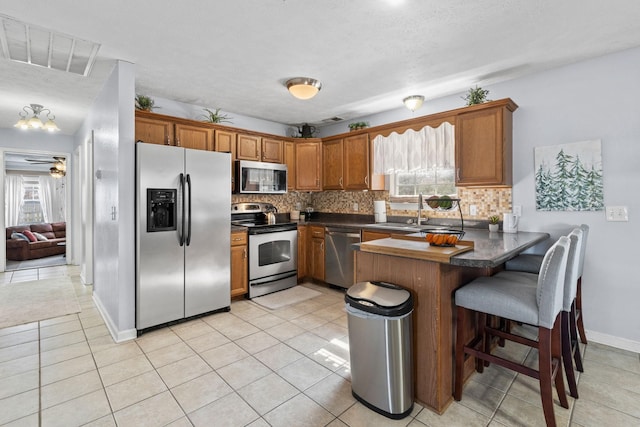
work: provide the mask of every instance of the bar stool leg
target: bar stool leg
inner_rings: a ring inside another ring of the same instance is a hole
[[[578,278],[576,298],[577,323],[577,326],[580,337],[581,342],[584,344],[588,344],[583,323],[582,309],[581,288],[581,278],[582,277]]]
[[[458,305],[457,309],[456,332],[455,368],[454,398],[457,402],[461,400],[464,377],[464,369],[465,355],[464,348],[465,344],[464,333],[464,326],[466,322],[466,309]]]
[[[569,326],[570,330],[571,340],[571,351],[575,362],[576,368],[579,372],[584,372],[578,340],[578,333],[576,327],[576,315],[575,300],[571,306]]]
[[[574,369],[573,370],[572,340],[570,331],[571,327],[569,323],[570,321],[570,317],[569,312],[561,311],[561,317],[562,326],[561,324],[562,346],[562,358],[567,378],[567,380],[571,396],[577,399],[578,395],[577,387]]]
[[[553,370],[551,352],[552,342],[552,331],[546,328],[539,327],[538,339],[539,345],[539,374],[540,390],[543,410],[547,427],[555,427],[556,424],[553,405],[552,386],[552,374]]]

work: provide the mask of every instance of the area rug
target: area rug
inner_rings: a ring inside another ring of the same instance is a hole
[[[304,301],[315,297],[322,294],[319,292],[299,285],[284,290],[252,299],[252,301],[266,308],[273,310]]]
[[[62,316],[81,311],[71,280],[67,277],[12,283],[0,286],[0,328],[4,328]]]

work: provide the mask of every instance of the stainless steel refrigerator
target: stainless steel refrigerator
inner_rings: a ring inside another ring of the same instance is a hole
[[[136,189],[137,193],[136,262],[136,328],[140,332],[145,329],[205,313],[229,308],[230,304],[230,249],[231,161],[230,154],[143,143],[139,142],[136,146]]]

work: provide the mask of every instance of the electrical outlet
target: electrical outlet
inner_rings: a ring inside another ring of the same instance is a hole
[[[354,202],[353,205],[353,211],[355,212],[359,211],[359,206],[357,202]]]
[[[475,205],[470,205],[469,208],[469,215],[472,216],[476,216],[477,214],[477,206]]]
[[[512,211],[514,215],[518,216],[522,216],[522,206],[520,205],[514,205]]]
[[[607,221],[612,221],[621,222],[628,221],[628,210],[627,206],[608,206],[605,208],[606,218]]]

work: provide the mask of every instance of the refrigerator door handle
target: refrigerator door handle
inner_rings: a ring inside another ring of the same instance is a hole
[[[186,239],[186,245],[189,246],[191,241],[191,223],[192,225],[191,217],[192,213],[191,204],[191,181],[190,174],[187,174],[186,177],[187,186],[188,190],[188,217],[187,222],[188,220]]]
[[[185,242],[185,199],[184,201],[185,195],[185,178],[183,173],[180,173],[179,179],[180,183],[180,191],[182,199],[181,208],[181,226],[179,234],[179,242],[180,246],[183,246]]]

